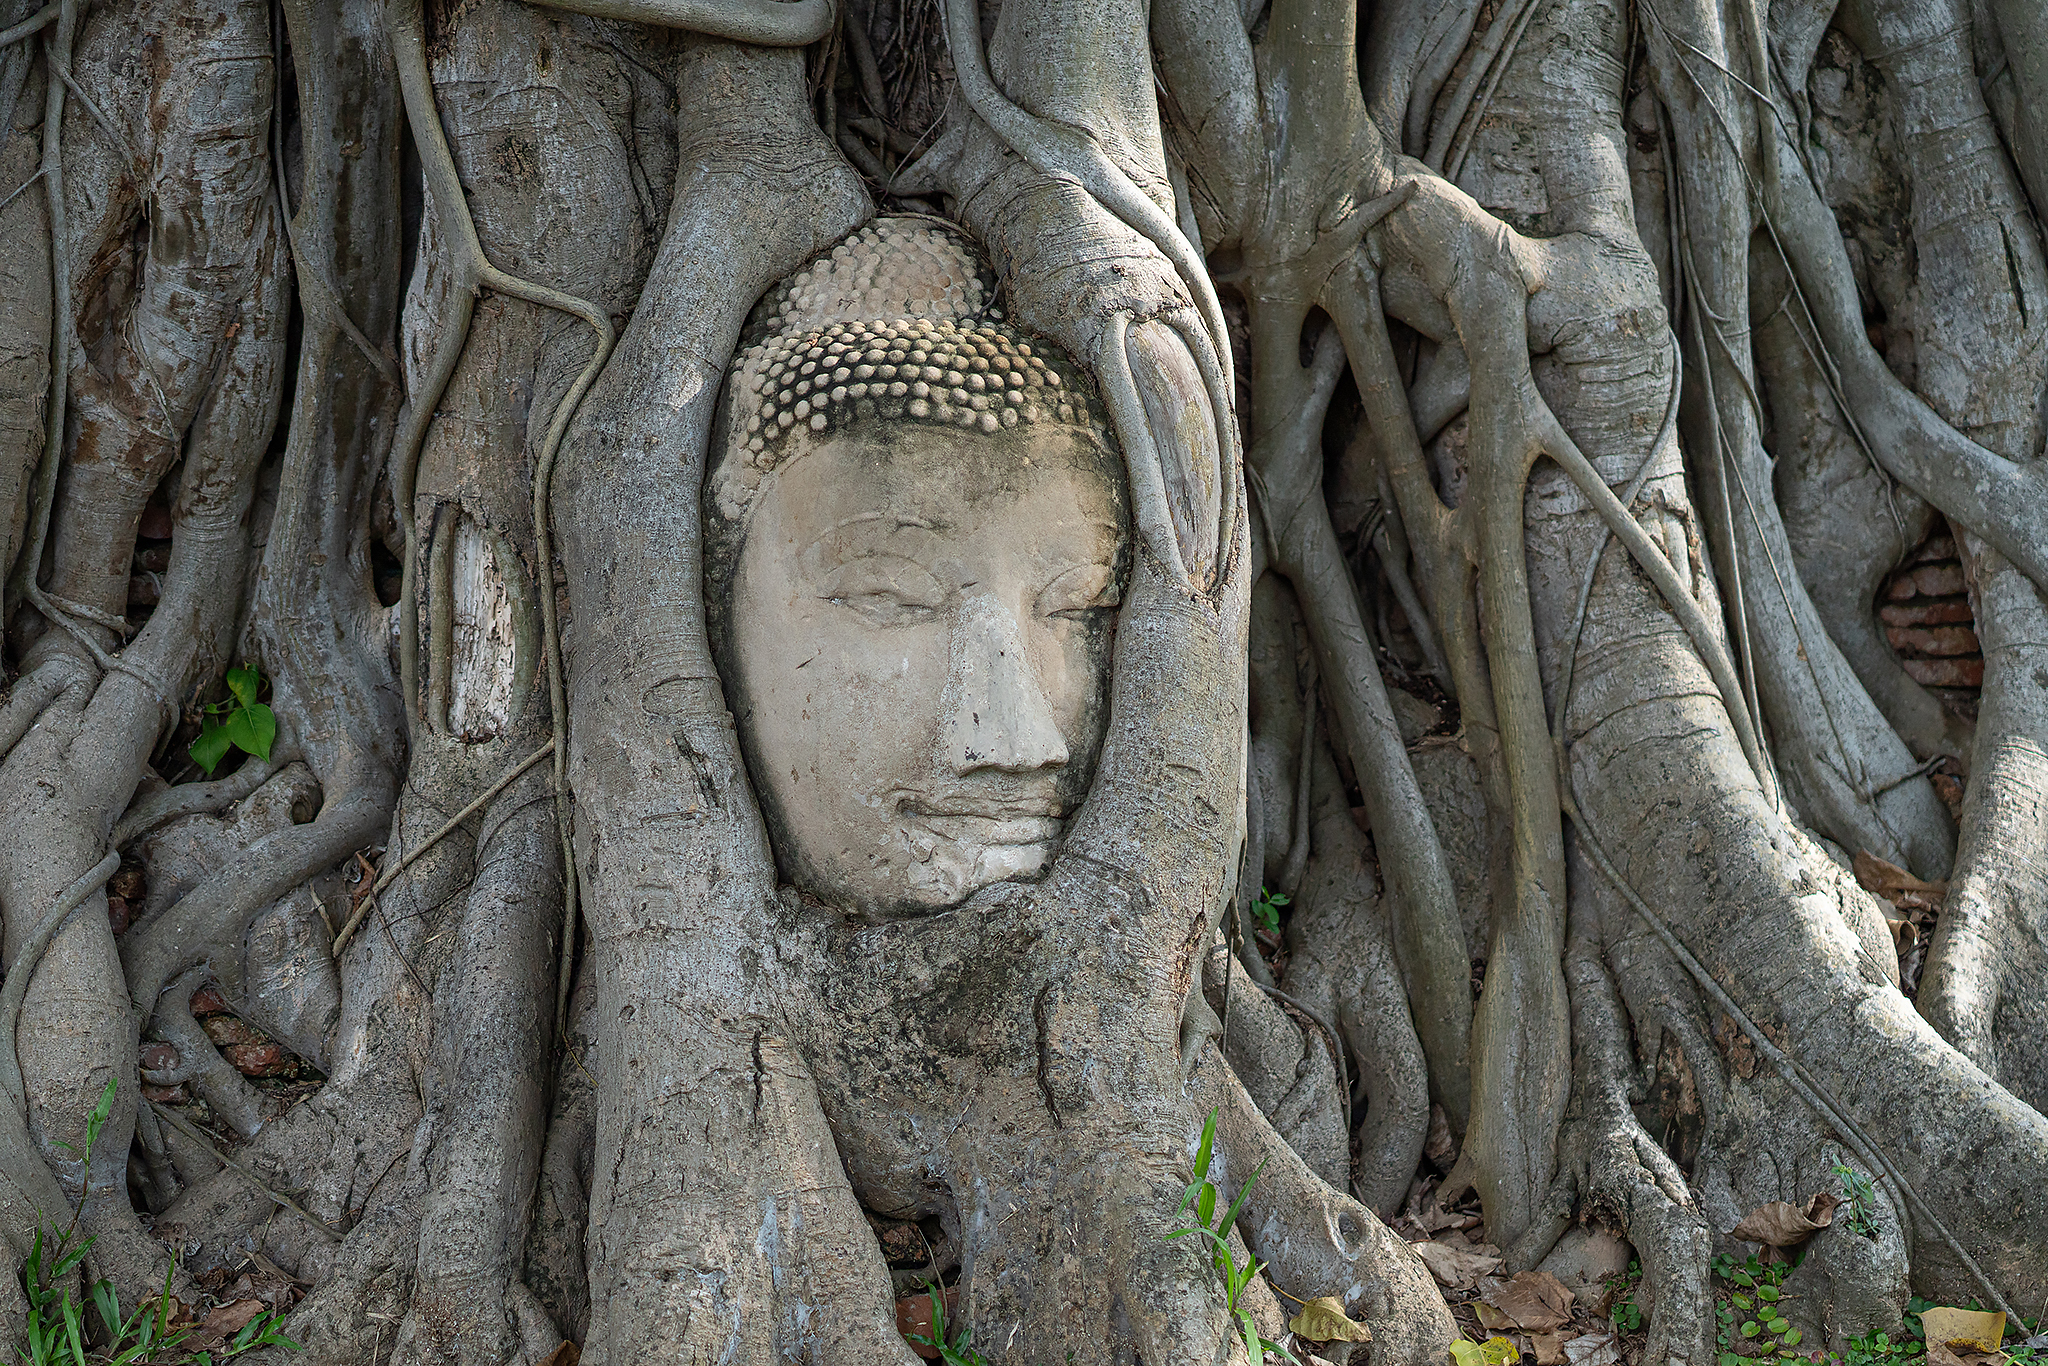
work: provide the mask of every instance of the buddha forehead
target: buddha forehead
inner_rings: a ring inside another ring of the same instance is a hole
[[[785,546],[805,573],[867,554],[894,555],[949,573],[1030,572],[1030,565],[1087,560],[1113,562],[1122,546],[1125,518],[1120,470],[1114,455],[1086,433],[1059,426],[1025,426],[993,433],[961,432],[876,420],[807,438],[808,451],[785,462],[760,490],[750,539],[769,535]]]

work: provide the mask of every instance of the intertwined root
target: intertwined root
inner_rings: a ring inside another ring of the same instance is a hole
[[[1214,1286],[1158,1234],[1191,1122],[1214,1105],[1236,1173],[1266,1159],[1245,1232],[1284,1289],[1352,1285],[1389,1358],[1436,1358],[1448,1326],[1426,1274],[1369,1213],[1398,1205],[1439,1101],[1515,1266],[1537,1264],[1569,1215],[1625,1225],[1654,1290],[1650,1358],[1689,1362],[1708,1350],[1712,1241],[1753,1205],[1826,1187],[1838,1161],[1878,1179],[1873,1236],[1832,1229],[1798,1272],[1815,1342],[1886,1324],[1906,1289],[2019,1301],[2043,1293],[2048,1073],[2041,1037],[2048,704],[2037,400],[2048,342],[2048,276],[2039,245],[2041,47],[2021,0],[1989,6],[2002,63],[1982,81],[1955,7],[1858,0],[1826,40],[1872,122],[1883,102],[1910,236],[1867,231],[1815,155],[1848,124],[1813,68],[1826,14],[1677,4],[1497,6],[1375,5],[1361,73],[1355,4],[1275,0],[1254,44],[1230,2],[1120,4],[1010,0],[983,70],[971,6],[954,6],[968,96],[944,151],[919,171],[997,251],[1017,315],[1099,370],[1130,461],[1147,551],[1194,608],[1126,622],[1133,725],[1077,847],[1105,877],[1089,908],[1145,891],[1126,966],[1172,959],[1174,980],[1125,982],[1126,1056],[1077,1023],[1098,1004],[1078,977],[1017,1016],[1011,1108],[1055,1107],[1028,1153],[987,1127],[953,1175],[1047,1202],[981,1233],[980,1313],[1052,1326],[1033,1277],[1078,1301],[1092,1286],[1049,1256],[1102,1172],[1127,1208],[1093,1242],[1153,1359],[1214,1355]],[[209,970],[235,993],[247,935],[311,877],[386,839],[385,876],[319,991],[268,1023],[332,1074],[325,1092],[275,1120],[224,1066],[193,1069],[215,1110],[252,1139],[227,1169],[173,1125],[140,1145],[188,1183],[156,1225],[201,1269],[254,1241],[317,1286],[296,1320],[319,1360],[532,1361],[589,1328],[592,1360],[695,1347],[708,1320],[665,1299],[676,1266],[741,1276],[752,1351],[802,1340],[813,1303],[850,1325],[817,1343],[822,1360],[901,1354],[857,1198],[879,1190],[826,1015],[793,1022],[787,979],[731,947],[780,943],[773,868],[701,635],[696,495],[723,359],[754,296],[873,207],[817,126],[798,57],[488,4],[450,17],[430,75],[416,24],[402,74],[421,126],[447,127],[399,384],[398,98],[375,6],[286,4],[300,94],[296,176],[272,162],[269,9],[253,0],[193,5],[148,73],[117,60],[155,8],[62,3],[38,63],[0,56],[0,105],[36,65],[45,122],[0,142],[0,213],[0,342],[0,512],[22,672],[0,712],[0,877],[25,1105],[0,1126],[0,1214],[13,1256],[40,1214],[76,1197],[125,1298],[159,1282],[164,1256],[124,1200],[139,1018],[211,1058],[181,1002]],[[177,708],[234,656],[251,569],[246,527],[280,398],[289,247],[305,335],[250,625],[298,768],[176,800],[243,804],[204,872],[115,943],[97,877],[173,812],[143,786]],[[1957,524],[1987,671],[1975,735],[1900,677],[1866,612],[1888,543],[1862,526],[1839,592],[1802,539],[1851,514],[1815,489],[1872,460]],[[1341,529],[1364,536],[1425,668],[1455,701],[1495,843],[1485,991],[1473,1023],[1459,904]],[[1945,749],[1972,763],[1960,846],[1916,1012],[1900,997],[1883,916],[1804,831],[1936,876],[1950,865],[1948,817],[1915,763]],[[396,690],[363,543],[402,388],[414,399],[395,466],[409,627]],[[573,775],[599,971],[567,1062],[549,1054],[566,986],[562,793]],[[815,39],[830,10],[591,2],[604,13],[786,44]],[[175,551],[147,626],[126,620],[136,522],[176,467]],[[1241,718],[1227,699],[1182,714],[1280,622],[1286,639],[1254,670],[1246,829],[1232,826]],[[1689,1172],[1645,1132],[1632,1103],[1659,1068],[1701,1105]],[[1289,973],[1277,984],[1241,928],[1262,880],[1294,894]],[[1090,1064],[1133,1079],[1142,1143],[1082,1103]],[[1267,603],[1212,659],[1172,661],[1232,594]],[[122,1095],[90,1174],[65,1162],[106,1075]],[[509,659],[466,655],[456,622],[481,606],[509,623]],[[250,811],[311,772],[316,819],[249,824]],[[1806,433],[1831,445],[1804,488],[1771,469]],[[1253,500],[1239,490],[1230,396],[1243,368]],[[1182,771],[1142,759],[1162,733],[1203,757],[1197,802]],[[634,1070],[681,1055],[714,1078],[693,1091]],[[572,652],[561,659],[551,532],[560,531]],[[1247,299],[1244,355],[1233,356],[1220,303]],[[117,264],[149,205],[141,274]],[[1349,810],[1356,781],[1385,897]],[[1203,958],[1227,901],[1241,932]],[[22,1312],[0,1274],[0,1334]]]

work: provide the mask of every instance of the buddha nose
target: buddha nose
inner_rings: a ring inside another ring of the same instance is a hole
[[[939,739],[941,764],[959,776],[986,769],[1023,773],[1066,764],[1069,754],[1055,717],[1025,650],[1016,614],[991,592],[971,592],[964,601],[952,635],[947,694],[947,711]]]

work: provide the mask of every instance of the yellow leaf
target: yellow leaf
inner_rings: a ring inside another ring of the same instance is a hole
[[[1301,1311],[1288,1324],[1289,1330],[1301,1337],[1315,1341],[1335,1341],[1364,1342],[1372,1340],[1367,1327],[1349,1319],[1339,1298],[1332,1296],[1324,1296],[1305,1302]]]
[[[2005,1320],[2003,1313],[1974,1311],[1950,1307],[1935,1307],[1922,1312],[1922,1326],[1927,1342],[1967,1348],[1974,1351],[1998,1352],[2004,1336]]]
[[[1520,1352],[1508,1337],[1492,1336],[1482,1343],[1476,1344],[1464,1339],[1454,1340],[1450,1345],[1450,1351],[1456,1366],[1513,1366],[1520,1361]]]

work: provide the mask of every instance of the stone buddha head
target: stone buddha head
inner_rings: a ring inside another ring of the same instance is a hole
[[[1056,349],[1003,324],[991,275],[958,230],[928,218],[880,218],[770,292],[754,312],[727,383],[705,505],[709,618],[723,676],[783,876],[799,890],[856,915],[887,917],[942,911],[995,882],[1032,879],[1048,866],[1067,819],[1085,793],[1106,721],[1113,629],[1127,555],[1128,520],[1121,462],[1089,388]]]

